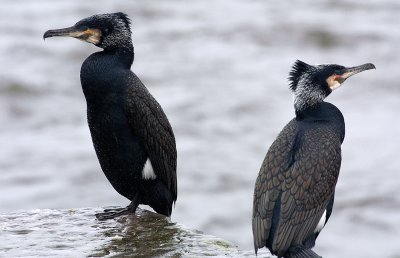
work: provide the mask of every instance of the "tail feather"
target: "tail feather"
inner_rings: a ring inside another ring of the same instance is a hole
[[[294,253],[290,253],[287,257],[285,255],[285,258],[323,258],[310,249],[303,249],[298,252]]]

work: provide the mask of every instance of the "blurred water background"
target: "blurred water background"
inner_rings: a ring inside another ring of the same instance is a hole
[[[400,183],[398,175],[400,166],[400,86],[398,77],[400,69],[400,2],[395,0],[253,1],[236,0],[196,1],[171,0],[128,1],[2,0],[0,8],[0,212],[22,209],[127,205],[128,201],[116,193],[103,175],[94,152],[86,120],[86,105],[79,81],[80,66],[87,56],[98,49],[75,39],[60,38],[43,41],[42,36],[47,29],[70,26],[82,18],[98,13],[124,11],[132,18],[135,59],[132,69],[141,79],[163,107],[175,132],[178,150],[178,199],[171,220],[235,242],[242,249],[252,249],[251,219],[253,187],[259,168],[267,150],[281,129],[294,115],[291,93],[288,89],[287,74],[296,58],[312,64],[333,63],[349,66],[372,62],[378,69],[365,72],[350,79],[326,100],[338,106],[346,119],[346,138],[343,145],[343,159],[333,214],[317,242],[316,251],[327,257],[400,257]]]

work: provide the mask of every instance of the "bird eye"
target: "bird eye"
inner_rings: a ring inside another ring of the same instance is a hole
[[[80,26],[80,30],[83,31],[85,31],[89,29],[88,26]]]
[[[342,70],[336,70],[335,73],[337,75],[342,75],[344,71]]]

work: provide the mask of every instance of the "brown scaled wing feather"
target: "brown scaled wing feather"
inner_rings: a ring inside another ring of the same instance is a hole
[[[139,79],[139,78],[132,74],[129,79],[128,96],[125,111],[128,114],[132,129],[139,138],[148,154],[155,174],[168,188],[171,192],[175,202],[177,198],[177,178],[176,174],[177,160],[176,144],[174,135],[170,124],[164,112],[159,104],[148,91]]]
[[[336,135],[327,127],[321,126],[307,130],[303,135],[298,135],[298,123],[293,119],[282,131],[270,148],[261,167],[255,187],[253,206],[253,218],[252,223],[255,249],[265,247],[268,240],[272,242],[272,250],[280,255],[284,254],[289,247],[299,245],[305,240],[312,235],[334,191],[341,162],[341,144],[340,137]],[[277,202],[280,197],[280,216],[273,239],[269,239],[274,208]]]

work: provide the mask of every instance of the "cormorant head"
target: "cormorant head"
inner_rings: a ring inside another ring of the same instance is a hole
[[[98,14],[81,20],[71,27],[60,29],[46,31],[44,35],[44,39],[56,36],[70,36],[93,44],[106,50],[110,50],[118,48],[127,48],[133,50],[130,26],[130,20],[127,15],[121,12],[116,13],[104,14]]]
[[[354,67],[347,68],[343,66],[334,64],[324,65],[317,65],[315,66],[307,64],[299,60],[296,60],[289,75],[290,88],[294,93],[294,102],[296,113],[303,111],[307,108],[319,104],[334,90],[341,86],[344,81],[351,76],[360,72],[371,69],[376,69],[373,64],[369,63]]]

